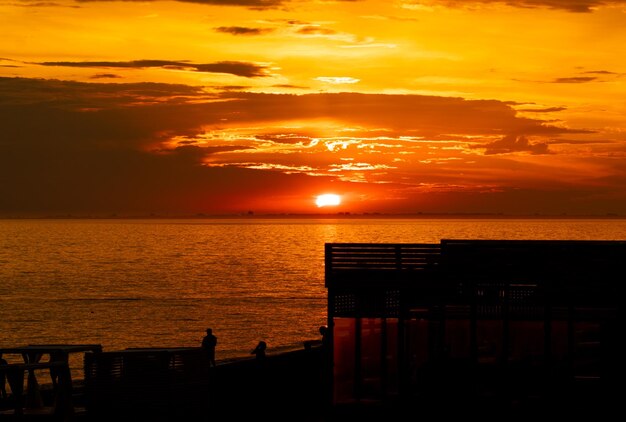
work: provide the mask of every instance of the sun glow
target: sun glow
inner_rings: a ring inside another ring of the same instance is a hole
[[[341,204],[341,198],[339,195],[333,194],[321,194],[323,195],[318,195],[315,202],[318,207],[331,206],[336,206]]]

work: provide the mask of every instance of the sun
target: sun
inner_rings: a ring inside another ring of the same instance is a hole
[[[335,194],[321,194],[323,195],[318,195],[315,202],[318,207],[332,206],[336,206],[341,204],[341,198],[339,195]]]

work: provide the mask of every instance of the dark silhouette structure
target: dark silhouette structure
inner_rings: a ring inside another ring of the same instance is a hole
[[[331,380],[329,399],[333,406],[375,403],[409,411],[436,409],[440,414],[458,412],[465,414],[474,410],[479,413],[547,409],[559,414],[589,411],[595,414],[617,408],[614,379],[623,379],[623,347],[617,339],[623,329],[624,301],[623,271],[626,260],[626,241],[456,240],[443,240],[438,244],[325,244],[325,263],[331,362],[326,369]]]
[[[206,420],[210,406],[212,405],[209,379],[211,371],[215,371],[219,368],[210,368],[205,350],[199,346],[186,348],[133,348],[117,351],[110,351],[85,355],[84,367],[85,373],[85,404],[89,421],[100,422],[115,420],[140,420],[163,421]]]
[[[217,344],[217,337],[213,333],[212,328],[206,328],[206,334],[202,341],[202,347],[206,350],[210,365],[214,367],[216,366],[215,355],[215,351]]]

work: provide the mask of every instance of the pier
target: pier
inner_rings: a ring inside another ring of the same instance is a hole
[[[408,411],[430,408],[446,412],[518,412],[541,408],[561,412],[595,411],[618,405],[615,380],[623,378],[621,331],[624,312],[624,285],[622,279],[626,262],[626,241],[452,240],[443,240],[438,244],[327,244],[325,252],[326,286],[328,290],[328,323],[331,328],[332,362],[328,370],[332,383],[330,399],[334,406],[377,404],[403,407]]]

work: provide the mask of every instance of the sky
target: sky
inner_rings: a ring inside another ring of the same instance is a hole
[[[0,217],[89,216],[183,216],[247,214],[370,213],[397,214],[429,213],[529,215],[626,215],[626,0],[350,0],[151,0],[0,0]],[[315,199],[322,194],[339,194],[342,204],[319,208]]]

